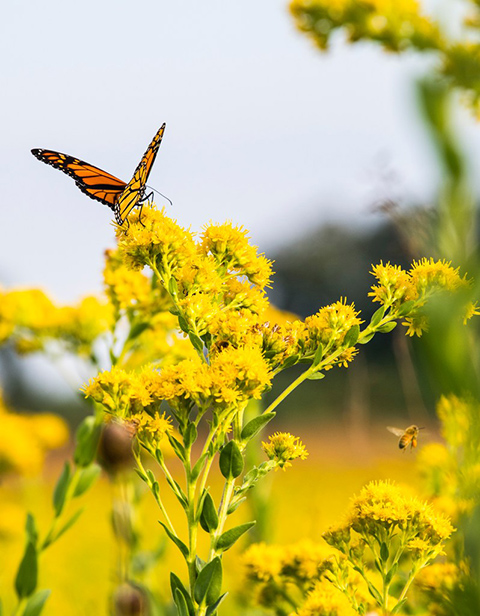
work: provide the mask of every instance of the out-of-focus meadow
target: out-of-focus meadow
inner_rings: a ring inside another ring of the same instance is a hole
[[[264,539],[283,544],[295,543],[302,539],[321,540],[322,533],[341,518],[351,496],[369,481],[376,479],[390,479],[413,486],[421,484],[414,454],[400,452],[396,445],[397,439],[387,432],[383,422],[370,423],[368,431],[360,441],[349,429],[348,423],[341,419],[337,422],[310,421],[306,424],[301,420],[289,423],[289,429],[300,435],[310,454],[308,459],[285,471],[276,473],[263,492],[269,529]],[[114,488],[104,475],[82,504],[84,510],[74,529],[42,557],[40,587],[55,586],[46,613],[70,616],[107,613],[108,599],[116,585],[118,548],[110,525],[111,507]],[[67,448],[50,457],[40,477],[20,480],[12,477],[3,481],[0,491],[2,505],[1,534],[3,559],[0,582],[7,611],[14,604],[13,577],[24,548],[25,510],[34,510],[40,526],[47,527],[51,517],[51,495],[64,459],[72,450]],[[244,540],[231,555],[231,566],[227,568],[225,585],[231,589],[231,596],[224,608],[229,615],[246,613],[247,609],[238,598],[245,594],[244,567],[239,557],[248,543]],[[160,563],[150,574],[151,589],[159,594],[167,605],[171,603],[168,572],[172,570],[182,573],[184,566],[174,547],[165,545],[165,554]],[[145,494],[138,514],[144,548],[151,547],[152,541],[164,544],[163,532],[158,523],[158,511],[151,495]],[[174,498],[167,493],[167,508],[175,508]],[[438,437],[434,432],[426,437],[429,441]],[[241,515],[246,520],[250,512]]]
[[[216,615],[335,616],[413,614],[419,616],[474,616],[480,612],[480,411],[478,330],[480,280],[476,200],[469,176],[469,161],[455,129],[454,116],[460,105],[478,117],[480,94],[480,45],[467,36],[451,41],[438,22],[414,2],[342,0],[338,2],[292,0],[290,9],[294,25],[325,52],[333,35],[343,31],[352,47],[360,41],[378,46],[380,52],[431,54],[437,62],[416,84],[419,119],[433,147],[441,176],[434,204],[397,202],[391,174],[371,205],[384,217],[374,229],[333,224],[319,227],[265,255],[250,243],[246,230],[230,222],[208,223],[197,236],[172,220],[171,209],[149,206],[129,212],[128,225],[117,225],[116,246],[104,247],[103,293],[61,306],[39,289],[3,289],[0,298],[0,368],[4,395],[0,407],[0,551],[0,613],[18,616],[108,614],[115,616],[212,616]],[[465,28],[480,30],[479,5],[472,2]],[[63,376],[71,389],[58,385]]]

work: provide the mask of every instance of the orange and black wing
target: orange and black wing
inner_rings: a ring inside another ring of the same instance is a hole
[[[59,169],[74,179],[79,189],[93,199],[97,200],[115,210],[119,196],[123,193],[127,185],[126,183],[112,175],[92,165],[81,160],[59,152],[41,149],[30,150],[34,156],[43,162]]]
[[[165,129],[166,124],[164,123],[157,132],[137,167],[132,178],[123,191],[118,200],[116,211],[116,216],[117,220],[121,225],[128,216],[132,209],[141,203],[144,197],[146,183],[160,146]]]

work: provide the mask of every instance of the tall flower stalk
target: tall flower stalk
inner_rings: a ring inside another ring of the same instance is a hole
[[[130,369],[114,354],[115,364],[111,370],[100,372],[85,388],[86,397],[93,399],[107,414],[124,423],[136,435],[135,456],[137,473],[150,489],[162,515],[160,523],[185,560],[189,580],[184,583],[179,575],[171,573],[171,589],[179,614],[193,616],[213,614],[225,597],[222,587],[224,554],[256,523],[252,521],[231,526],[230,520],[256,483],[274,469],[285,468],[295,459],[308,455],[298,437],[285,433],[274,433],[262,445],[268,460],[245,469],[246,450],[253,438],[272,421],[281,402],[306,379],[321,379],[335,366],[348,366],[358,352],[357,345],[367,343],[377,333],[388,333],[402,320],[409,335],[420,335],[429,325],[423,310],[431,296],[460,289],[469,283],[448,263],[422,259],[408,271],[389,264],[376,265],[372,271],[378,283],[372,287],[372,296],[381,306],[364,329],[358,311],[343,299],[323,308],[303,321],[283,315],[269,306],[265,290],[269,284],[273,265],[250,244],[245,231],[231,224],[209,225],[198,238],[155,208],[144,208],[141,221],[133,214],[128,232],[120,228],[115,263],[125,272],[149,271],[150,286],[162,299],[162,307],[177,319],[178,333],[171,336],[188,343],[191,353],[184,349],[183,357],[139,363]],[[260,399],[271,387],[273,377],[294,364],[307,364],[304,372],[259,415],[245,422],[244,409],[251,399]],[[164,490],[170,488],[185,513],[187,535],[181,535],[179,521],[170,514],[164,501]],[[167,444],[184,467],[185,481],[178,482],[164,454]],[[213,492],[211,474],[219,469],[224,482],[220,495]],[[137,336],[151,326],[144,320],[129,336],[129,344],[135,349]],[[198,549],[200,533],[209,535],[209,548],[201,557]],[[148,452],[151,462],[144,459],[141,452]],[[151,315],[155,323],[161,312]]]

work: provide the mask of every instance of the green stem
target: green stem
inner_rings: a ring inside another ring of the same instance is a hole
[[[187,562],[190,586],[190,591],[192,598],[194,595],[194,587],[197,575],[196,566],[197,532],[197,526],[195,510],[196,481],[192,481],[190,466],[190,461],[188,461],[188,467],[186,468],[187,476],[187,496],[188,502],[187,517],[189,546],[189,553]]]
[[[169,517],[161,499],[156,493],[153,489],[153,485],[148,481],[148,486],[152,493],[164,517],[171,532],[176,536],[177,536],[175,529]],[[144,475],[148,477],[148,476],[142,463],[139,453],[134,451],[134,455],[137,465]],[[165,465],[161,465],[164,474],[166,469]]]
[[[18,602],[12,615],[12,616],[16,616],[21,614],[26,603],[27,599],[28,598],[20,598]]]
[[[219,512],[219,521],[217,529],[214,532],[211,539],[210,549],[207,562],[210,562],[216,555],[215,546],[218,538],[222,534],[226,519],[228,510],[235,486],[235,478],[231,478],[226,480],[220,505]]]

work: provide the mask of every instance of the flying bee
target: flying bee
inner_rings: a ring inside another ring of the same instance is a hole
[[[411,450],[417,446],[417,441],[419,430],[424,429],[423,427],[417,427],[416,425],[412,425],[403,430],[389,426],[386,428],[391,432],[397,436],[400,437],[398,445],[400,449],[405,451],[410,443]]]

